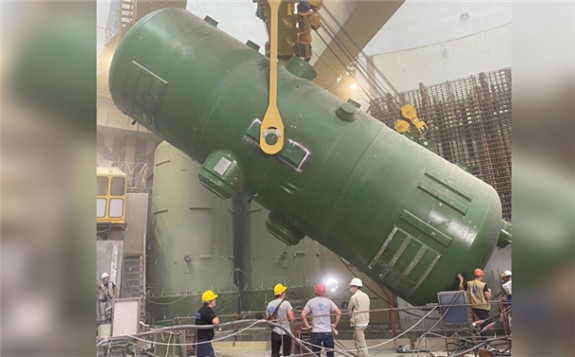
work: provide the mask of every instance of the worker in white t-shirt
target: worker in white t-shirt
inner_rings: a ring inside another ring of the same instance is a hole
[[[304,326],[309,329],[311,328],[311,335],[312,351],[319,357],[323,346],[325,348],[327,357],[334,357],[334,343],[333,332],[336,328],[341,318],[341,312],[332,300],[324,296],[326,291],[325,285],[321,283],[315,283],[314,290],[316,296],[307,302],[301,314]],[[310,326],[307,316],[310,314],[312,318],[312,326]],[[333,322],[332,315],[335,315]]]

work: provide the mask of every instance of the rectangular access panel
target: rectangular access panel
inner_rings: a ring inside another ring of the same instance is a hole
[[[470,315],[467,305],[466,295],[465,291],[446,291],[438,293],[438,298],[440,313],[441,313],[444,324],[453,325],[460,324],[470,324]]]

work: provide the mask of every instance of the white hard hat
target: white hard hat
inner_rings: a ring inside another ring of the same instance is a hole
[[[361,287],[363,286],[361,279],[357,278],[353,278],[349,284],[347,285]]]
[[[512,276],[512,272],[509,270],[505,270],[503,274],[505,277]]]
[[[108,278],[109,278],[109,274],[105,272],[103,274],[102,272],[101,279]]]

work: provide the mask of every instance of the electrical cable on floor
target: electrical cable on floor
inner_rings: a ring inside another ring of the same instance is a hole
[[[391,339],[380,344],[375,345],[368,347],[368,350],[373,348],[380,347],[399,338],[407,333],[424,320],[440,306],[433,307],[434,308],[408,329],[403,332],[399,335]],[[464,338],[465,341],[475,345],[470,349],[472,350],[477,348],[484,344],[483,342],[479,345],[474,344],[474,341],[469,340]],[[490,342],[497,340],[506,341],[508,340],[508,336],[504,336],[504,337],[487,340]],[[441,316],[441,318],[434,324],[433,328],[441,321],[449,309],[447,309]],[[449,307],[460,306],[470,306],[470,304],[466,304],[462,305],[449,305]],[[431,352],[423,350],[418,350],[421,352],[425,352],[430,354],[433,356]],[[438,334],[434,334],[444,338],[447,338],[447,336],[440,335]],[[301,341],[309,345],[309,342]],[[381,351],[374,354],[376,355],[382,352]],[[345,349],[342,351],[351,351]],[[340,350],[336,350],[337,352],[341,352]],[[503,352],[501,355],[505,355]]]
[[[438,308],[434,306],[434,308],[421,318],[414,324],[409,328],[404,331],[400,334],[393,338],[378,344],[371,346],[367,347],[368,350],[375,348],[380,347],[396,340],[400,338],[404,335],[409,332],[414,328]],[[308,346],[313,347],[317,347],[322,348],[325,350],[329,350],[331,349],[326,349],[322,346],[315,345],[311,343],[296,338],[296,340]],[[339,350],[333,349],[333,351],[339,353],[356,351],[355,347],[354,349],[347,349]],[[290,355],[293,357],[302,357],[308,354],[297,354],[295,355]]]
[[[171,343],[171,339],[173,335],[174,331],[185,329],[212,329],[215,327],[220,329],[225,327],[250,324],[230,334],[221,335],[211,341],[194,343],[196,345],[204,343],[218,342],[243,333],[253,328],[258,324],[265,324],[271,327],[276,327],[280,328],[294,340],[303,350],[307,350],[307,352],[300,354],[292,355],[292,357],[305,356],[312,352],[311,348],[316,347],[326,350],[323,346],[315,345],[296,337],[291,330],[275,322],[264,320],[247,319],[228,322],[216,326],[210,325],[180,325],[160,328],[150,331],[132,335],[126,335],[103,338],[98,340],[97,347],[100,347],[107,343],[109,349],[115,342],[124,340],[128,338],[149,343],[153,345],[174,346],[189,346],[191,343]],[[432,309],[409,328],[393,338],[378,344],[368,347],[368,351],[383,346],[400,338],[412,330],[439,308],[436,304]],[[508,336],[494,338],[475,344],[472,340],[461,338],[458,340],[474,345],[462,353],[476,349],[487,343],[495,341],[510,341]],[[157,335],[170,332],[170,336],[168,343],[164,343],[156,341],[151,341],[143,338]],[[339,353],[349,355],[348,353],[357,349],[334,348],[333,351]],[[370,312],[380,311],[401,310],[406,310],[403,308],[394,308],[390,309],[378,309],[370,310]],[[429,335],[433,335],[448,338],[448,336],[444,336],[430,331],[423,334],[421,338]],[[438,322],[435,323],[431,330],[438,324],[449,310],[448,308],[442,315]],[[427,353],[433,355],[432,353],[426,350],[417,350],[417,352]],[[501,356],[506,356],[505,351],[497,353]],[[338,347],[344,346],[336,339],[333,340],[338,343]],[[373,354],[376,355],[382,351]],[[470,304],[460,305],[466,306]],[[412,353],[416,353],[415,349]]]
[[[454,306],[455,305],[449,304],[448,303],[446,311],[442,314],[439,320],[429,329],[431,331],[423,333],[417,340],[415,344],[419,344],[421,340],[427,336],[427,335],[432,334],[433,334],[441,337],[445,337],[438,334],[430,332],[438,325],[439,321],[443,321],[443,317],[447,314],[450,308]],[[459,337],[458,335],[457,340],[459,341],[463,341],[469,344],[475,344],[475,341],[465,338]],[[501,316],[501,312],[500,314],[494,316],[490,319],[494,322]],[[472,335],[473,333],[474,332],[478,333],[477,332],[481,333],[481,331],[475,331],[470,329]],[[446,339],[448,337],[446,336],[445,336]]]
[[[450,357],[458,357],[462,356],[479,348],[491,342],[501,340],[507,339],[507,337],[494,337],[496,338],[487,339],[483,341],[464,351],[454,354],[450,355]]]
[[[171,333],[170,331],[170,336],[168,340],[167,348],[166,349],[166,353],[165,357],[168,357],[170,342],[173,335],[172,331]]]
[[[461,342],[463,342],[465,346],[473,346],[471,349],[478,348],[477,343],[475,340],[458,335],[445,336],[437,333],[434,333],[430,331],[423,334],[418,340],[424,338],[428,335],[449,339],[447,338],[456,339],[457,342],[453,343],[446,342],[447,350],[449,353],[449,349],[447,346],[452,345],[456,345],[455,353],[462,350],[461,346]],[[511,337],[505,334],[504,336],[500,337],[501,341],[507,341],[508,345]],[[476,329],[468,329],[471,337],[480,332]],[[501,355],[505,355],[506,350],[498,352]],[[463,347],[464,350],[467,347]]]
[[[140,337],[155,335],[177,329],[213,329],[214,325],[186,325],[184,326],[179,326],[176,328],[168,328],[142,333],[132,335],[128,334],[118,336],[108,337],[103,339],[97,343],[98,347],[101,343],[128,338],[157,345],[165,346],[170,344],[147,340]],[[194,342],[194,345],[207,344],[207,343],[216,342],[239,334],[252,328],[257,324],[266,323],[266,320],[256,320],[248,326],[237,331],[232,334],[216,338],[210,341]],[[191,343],[172,343],[171,346],[187,346]],[[237,322],[241,322],[245,323],[249,320],[239,320],[236,322],[226,323],[226,326],[237,324]],[[217,325],[216,328],[221,326],[225,324]]]

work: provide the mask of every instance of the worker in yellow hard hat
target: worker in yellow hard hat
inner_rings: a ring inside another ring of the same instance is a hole
[[[218,296],[211,290],[206,290],[201,297],[203,305],[196,314],[195,323],[197,325],[219,325],[220,321],[213,309],[216,305],[216,300]],[[201,357],[216,357],[210,341],[214,338],[214,328],[204,329],[197,329],[195,348],[196,356]]]
[[[273,293],[276,298],[268,303],[266,310],[267,319],[277,324],[273,328],[271,336],[271,357],[280,357],[280,347],[283,346],[283,356],[291,356],[291,350],[292,340],[288,331],[290,331],[290,322],[294,320],[293,308],[290,302],[286,300],[286,293],[287,287],[280,283],[279,283],[274,286]]]
[[[484,326],[483,330],[489,329],[494,327],[494,323],[491,322],[492,318],[490,316],[490,301],[492,297],[491,290],[483,280],[484,278],[484,273],[482,269],[477,268],[473,270],[474,279],[467,282],[467,292],[468,300],[470,304],[474,315],[477,319],[474,324],[474,326]],[[458,274],[457,276],[459,280],[459,290],[465,290],[463,283],[464,280],[462,274]]]

